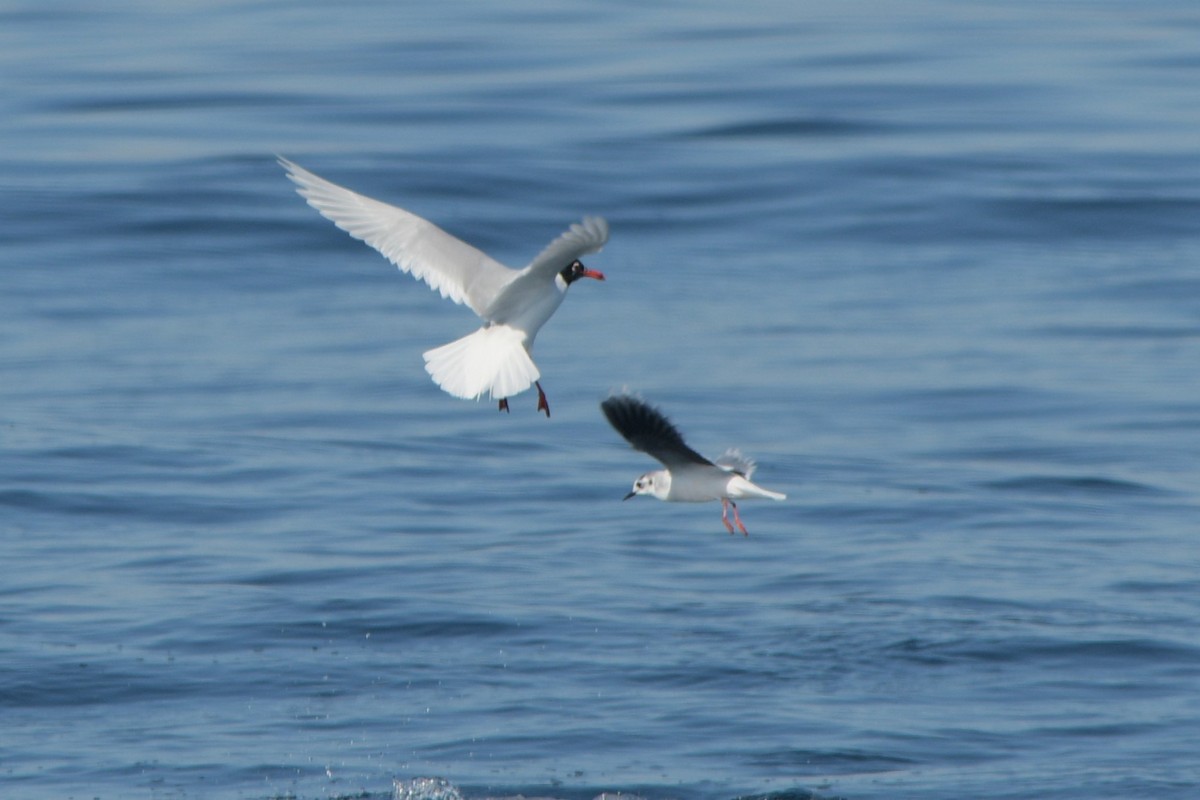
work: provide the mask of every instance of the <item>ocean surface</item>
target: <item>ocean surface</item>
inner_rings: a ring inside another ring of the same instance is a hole
[[[0,1],[0,798],[477,800],[486,797],[802,800],[1194,800],[1200,792],[1200,7],[1188,0],[1131,2],[571,2],[564,0],[303,3],[263,0],[81,3]],[[445,395],[424,374],[421,352],[471,332],[477,321],[308,209],[274,161],[279,153],[338,183],[414,211],[518,268],[582,214],[607,216],[613,237],[584,263],[609,277],[576,285],[534,349],[554,416],[538,415],[532,391],[511,399],[512,413]],[[626,388],[657,405],[710,457],[733,445],[758,459],[756,480],[789,500],[741,504],[749,537],[725,533],[717,506],[620,499],[652,462],[608,427],[598,402]]]

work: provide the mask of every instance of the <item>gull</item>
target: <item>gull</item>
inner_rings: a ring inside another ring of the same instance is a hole
[[[660,411],[634,396],[623,394],[608,398],[601,403],[601,409],[613,428],[637,450],[646,453],[661,462],[666,469],[644,473],[634,483],[632,489],[623,499],[645,494],[668,502],[701,502],[720,500],[722,504],[722,521],[730,534],[735,533],[727,512],[732,508],[737,529],[748,536],[734,500],[757,498],[784,500],[786,495],[764,489],[750,482],[757,463],[732,448],[714,461],[710,461],[689,447],[673,424]]]
[[[455,303],[468,305],[484,322],[481,328],[457,340],[424,353],[425,367],[435,383],[453,397],[478,400],[485,393],[498,402],[500,411],[508,411],[508,398],[536,385],[539,410],[550,416],[549,406],[530,352],[538,331],[561,304],[570,285],[580,278],[605,279],[601,272],[586,268],[579,259],[581,255],[599,251],[608,239],[608,223],[601,217],[585,217],[548,245],[522,270],[511,269],[411,212],[365,196],[328,181],[280,156],[278,161],[307,203],[350,235],[374,248],[401,270],[421,280]]]

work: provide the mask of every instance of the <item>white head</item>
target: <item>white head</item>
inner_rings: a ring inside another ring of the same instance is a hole
[[[632,489],[622,500],[627,500],[637,495],[647,494],[664,501],[670,492],[671,480],[670,472],[663,470],[642,474],[634,483]]]

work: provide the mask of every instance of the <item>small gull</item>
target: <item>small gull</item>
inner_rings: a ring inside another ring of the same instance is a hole
[[[722,520],[729,533],[734,534],[734,526],[729,522],[728,511],[732,506],[735,525],[745,535],[749,534],[741,520],[734,500],[754,498],[786,499],[786,495],[761,488],[750,481],[756,465],[754,461],[732,448],[714,461],[710,461],[689,447],[673,424],[659,411],[638,398],[622,393],[601,402],[601,409],[614,429],[636,449],[658,459],[666,469],[645,473],[634,482],[632,489],[623,499],[645,494],[670,502],[702,502],[720,500],[722,504]]]

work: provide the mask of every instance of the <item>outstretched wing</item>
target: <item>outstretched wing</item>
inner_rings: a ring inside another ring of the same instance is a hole
[[[465,304],[481,316],[504,286],[518,274],[472,246],[447,233],[432,223],[403,209],[370,198],[329,182],[281,156],[278,161],[310,205],[344,231],[374,248],[403,271],[411,274],[456,303]]]
[[[756,463],[754,459],[743,454],[737,448],[730,448],[714,461],[717,466],[730,472],[736,473],[749,480],[756,468]]]
[[[600,217],[586,217],[579,223],[572,224],[569,229],[545,247],[521,273],[535,279],[551,280],[574,260],[585,254],[599,251],[607,241],[609,234],[608,222]]]
[[[692,465],[703,465],[712,466],[712,462],[702,456],[688,446],[672,423],[658,410],[638,398],[628,395],[616,395],[601,402],[601,409],[612,426],[637,450],[651,455],[669,469]]]

